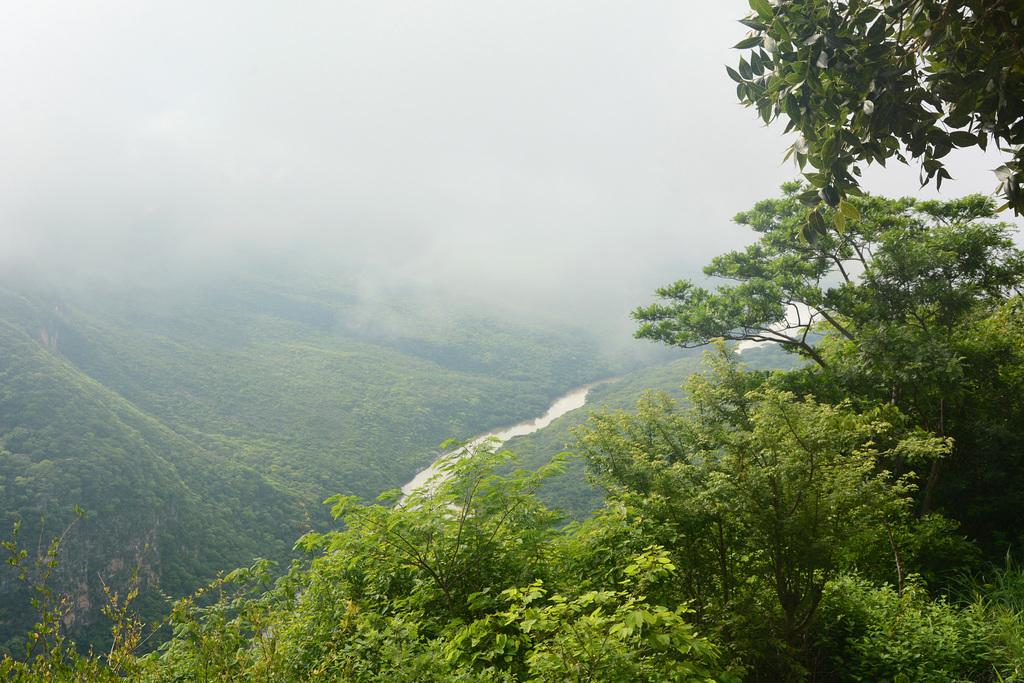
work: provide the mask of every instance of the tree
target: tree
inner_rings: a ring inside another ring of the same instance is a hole
[[[920,202],[869,197],[854,201],[861,219],[844,232],[824,235],[810,241],[798,240],[803,212],[798,199],[806,188],[792,182],[783,186],[783,198],[759,202],[753,210],[739,214],[733,219],[761,234],[760,240],[746,249],[717,257],[703,270],[706,275],[737,283],[720,287],[713,293],[684,280],[656,291],[663,302],[634,310],[633,317],[641,323],[636,336],[687,348],[704,345],[716,337],[737,341],[772,341],[798,352],[825,368],[828,364],[818,344],[821,333],[860,343],[881,323],[912,327],[922,335],[941,336],[974,313],[999,305],[1019,289],[1024,276],[1024,254],[1013,245],[1011,225],[983,220],[993,215],[991,201],[976,195],[948,202]]]
[[[799,133],[786,158],[793,154],[801,170],[809,163],[814,169],[804,175],[815,188],[800,197],[814,209],[803,226],[804,234],[824,231],[823,208],[836,207],[850,194],[857,195],[862,164],[920,160],[922,184],[951,178],[943,159],[958,146],[986,148],[990,141],[1012,153],[1014,158],[997,171],[1006,207],[1019,213],[1024,207],[1024,5],[1004,0],[807,0],[793,3],[780,0],[749,0],[753,12],[741,21],[752,33],[735,47],[749,52],[734,69],[728,68],[741,102],[756,109],[765,123],[785,117],[787,130]]]
[[[810,626],[828,579],[874,552],[887,536],[886,525],[901,518],[906,488],[879,466],[896,451],[911,449],[936,455],[948,447],[943,440],[920,434],[908,438],[877,415],[858,415],[849,404],[830,406],[765,385],[751,392],[750,385],[765,378],[744,373],[733,353],[721,345],[708,361],[711,367],[706,375],[695,375],[686,385],[694,407],[681,414],[670,400],[648,397],[639,404],[637,414],[597,414],[578,435],[581,452],[611,498],[636,507],[638,517],[656,519],[682,573],[681,598],[692,601],[698,616],[720,624],[747,623],[721,639],[750,641],[751,633],[767,627],[770,636],[794,647]]]
[[[322,546],[332,553],[341,553],[344,570],[348,577],[350,598],[372,602],[409,601],[413,606],[447,614],[447,618],[466,617],[480,603],[469,597],[486,589],[493,592],[543,576],[544,544],[550,540],[558,514],[548,510],[532,496],[546,478],[562,473],[561,457],[535,472],[515,471],[504,477],[495,474],[495,468],[509,463],[516,457],[509,452],[494,453],[494,439],[473,447],[457,444],[428,483],[400,500],[398,490],[383,494],[380,499],[395,505],[362,505],[355,497],[337,496],[328,499],[335,517],[344,521],[346,531],[325,536],[310,533],[298,543],[309,550]]]
[[[981,372],[988,353],[975,337],[983,333],[984,321],[1020,291],[1024,278],[1024,254],[1012,243],[1012,226],[987,220],[993,211],[992,202],[978,195],[948,202],[920,202],[869,197],[851,200],[862,219],[841,233],[831,232],[804,243],[798,237],[803,222],[800,196],[806,189],[794,183],[785,186],[782,199],[765,201],[734,219],[762,234],[759,240],[745,250],[716,257],[704,273],[735,282],[711,292],[685,280],[657,291],[663,301],[633,312],[641,325],[636,336],[685,347],[702,345],[717,337],[733,340],[774,341],[813,360],[821,369],[811,391],[852,398],[862,410],[885,404],[895,405],[918,426],[940,436],[957,435],[957,421],[968,421],[973,395],[970,374]],[[921,513],[930,512],[941,475],[951,460],[933,460],[921,483]],[[982,452],[959,449],[953,458],[960,466],[983,457]],[[915,465],[898,460],[892,465],[900,475]]]
[[[650,602],[647,596],[650,584],[671,578],[675,568],[664,549],[654,546],[637,555],[624,570],[623,590],[601,589],[551,595],[540,580],[526,588],[504,591],[511,603],[510,609],[500,617],[507,624],[516,624],[520,630],[517,640],[529,643],[530,651],[526,658],[531,680],[538,683],[637,681],[669,681],[684,683],[739,682],[736,672],[720,670],[718,648],[697,634],[685,617],[690,611],[684,604],[672,609]],[[467,631],[469,635],[479,635],[473,624]]]
[[[784,186],[784,197],[759,203],[753,210],[735,218],[763,235],[748,249],[719,256],[704,270],[707,275],[735,281],[712,293],[685,280],[657,291],[663,302],[633,312],[640,325],[637,336],[685,347],[705,344],[717,337],[733,340],[775,341],[812,359],[841,390],[863,406],[886,403],[898,406],[921,427],[943,437],[950,433],[950,423],[967,404],[969,383],[963,380],[971,365],[964,342],[985,318],[1020,290],[1024,277],[1024,254],[1013,245],[1010,225],[984,220],[993,213],[991,201],[977,196],[946,202],[920,202],[869,197],[853,200],[862,219],[840,234],[833,232],[806,243],[798,239],[803,215],[799,197],[805,189],[794,183]],[[922,485],[922,512],[928,511],[946,461],[935,461]],[[902,475],[904,463],[893,464]]]

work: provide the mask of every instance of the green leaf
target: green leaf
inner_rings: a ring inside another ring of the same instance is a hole
[[[811,246],[816,247],[818,243],[819,237],[818,233],[812,228],[809,221],[805,221],[801,226],[798,235],[803,246]]]
[[[812,207],[816,206],[820,202],[820,198],[815,190],[808,190],[796,196],[796,199],[805,206]]]
[[[739,64],[739,73],[743,78],[748,80],[752,78],[753,74],[752,70],[749,63],[742,57]]]
[[[827,233],[827,228],[819,210],[815,209],[808,217],[808,221],[813,231],[823,235]]]
[[[733,46],[733,49],[749,49],[761,45],[761,36],[751,36],[746,38]]]
[[[823,201],[831,207],[836,207],[840,201],[840,197],[835,188],[831,185],[825,185],[818,191]]]
[[[857,221],[861,220],[858,209],[852,204],[843,200],[841,200],[838,207],[838,211],[845,217],[852,220]]]
[[[955,147],[968,147],[976,145],[978,142],[978,137],[971,133],[963,131],[955,131],[950,134],[950,140]]]
[[[805,173],[804,176],[814,187],[823,188],[827,183],[827,177],[821,173]],[[819,196],[816,192],[815,196]]]
[[[749,4],[753,10],[757,12],[759,16],[767,18],[772,18],[774,15],[771,5],[765,0],[750,0]]]
[[[840,235],[844,235],[846,228],[846,217],[840,212],[838,211],[833,214],[833,222],[835,223],[837,230]]]

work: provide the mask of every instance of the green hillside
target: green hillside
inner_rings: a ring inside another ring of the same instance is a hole
[[[876,242],[840,253],[874,255],[873,270],[829,299],[848,311],[788,341],[811,365],[764,345],[740,355],[716,340],[699,371],[696,354],[637,371],[600,359],[598,339],[580,331],[506,319],[493,307],[441,306],[384,294],[354,296],[340,280],[315,289],[266,275],[183,289],[168,297],[144,292],[60,298],[7,291],[3,298],[0,430],[4,519],[23,523],[1,585],[0,624],[5,630],[0,677],[10,681],[185,680],[516,681],[1015,680],[1024,652],[1024,571],[1020,570],[1021,404],[1024,257],[998,224],[957,222],[929,232],[912,220],[887,220],[908,205],[875,204],[886,228]],[[447,476],[400,499],[385,494],[376,505],[344,492],[393,485],[430,454],[430,426],[471,433],[537,413],[566,388],[613,373],[623,377],[596,386],[586,411],[569,414],[538,435],[509,444],[526,462],[486,445],[438,465]],[[764,305],[767,321],[738,325],[708,318],[707,296],[735,314],[727,288],[689,300],[686,282],[675,287],[675,308],[643,309],[656,326],[641,329],[684,346],[711,341],[710,329],[753,341],[777,332],[778,306]],[[530,471],[574,441],[606,496],[604,506],[577,469],[556,485],[564,457]],[[799,208],[789,197],[781,249],[820,249],[861,231],[798,246]],[[67,498],[77,498],[89,515],[50,552],[37,548],[73,518]],[[984,199],[923,208],[940,218],[988,208]],[[169,606],[164,592],[184,590],[220,568],[243,564]],[[295,537],[300,557],[285,565],[243,559],[247,553],[286,556]],[[155,653],[142,639],[163,609],[163,643]],[[316,500],[332,487],[333,524]],[[823,259],[783,259],[790,267],[836,262]],[[545,500],[584,520],[570,525]],[[106,623],[115,641],[106,648],[97,634]],[[101,602],[114,622],[93,619]],[[776,296],[775,285],[742,291]],[[757,209],[775,215],[781,204],[766,202]],[[891,314],[900,301],[910,302],[901,319]],[[28,625],[31,603],[42,625]],[[127,580],[138,569],[138,594]]]
[[[479,303],[440,304],[386,292],[367,295],[337,274],[265,267],[164,291],[99,288],[61,291],[10,286],[0,291],[0,509],[4,537],[21,520],[20,541],[60,531],[74,519],[75,504],[89,514],[70,535],[54,588],[77,599],[70,626],[84,641],[102,643],[105,628],[90,633],[104,585],[123,589],[133,567],[141,567],[145,586],[143,606],[153,617],[164,607],[160,592],[178,597],[216,574],[260,557],[285,560],[296,538],[307,528],[326,529],[333,523],[321,502],[331,494],[350,494],[369,499],[402,484],[435,457],[438,444],[451,437],[461,438],[540,414],[554,397],[574,386],[622,371],[628,364],[602,359],[594,333],[531,322]],[[27,594],[17,593],[9,575],[0,574],[0,651],[13,651],[27,627]]]

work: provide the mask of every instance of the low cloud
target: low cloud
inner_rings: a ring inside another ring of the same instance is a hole
[[[745,35],[737,20],[748,11],[746,2],[474,2],[218,3],[33,3],[11,8],[0,30],[0,58],[9,66],[0,77],[7,107],[0,114],[0,264],[55,276],[153,284],[191,278],[261,254],[334,263],[371,281],[489,292],[533,307],[572,307],[585,315],[623,319],[630,308],[648,301],[654,288],[678,277],[694,277],[712,256],[750,240],[728,220],[796,174],[779,163],[787,143],[737,104],[723,66],[737,57],[728,47]]]

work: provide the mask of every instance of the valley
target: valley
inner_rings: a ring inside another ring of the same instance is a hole
[[[78,641],[103,646],[108,628],[98,614],[105,586],[124,591],[135,568],[143,588],[140,603],[146,619],[155,620],[170,603],[217,575],[260,557],[286,563],[295,540],[306,531],[333,528],[322,500],[336,493],[370,499],[409,480],[437,456],[439,444],[450,438],[463,439],[537,415],[557,396],[573,387],[680,356],[638,342],[612,343],[598,330],[531,320],[488,302],[411,298],[382,291],[368,296],[342,275],[295,266],[252,268],[173,289],[55,288],[8,283],[0,293],[0,527],[6,538],[16,522],[23,548],[62,531],[75,520],[75,505],[87,514],[68,535],[52,585],[57,592],[76,597],[67,625]],[[14,654],[33,617],[29,592],[9,575],[0,575],[0,649]]]

